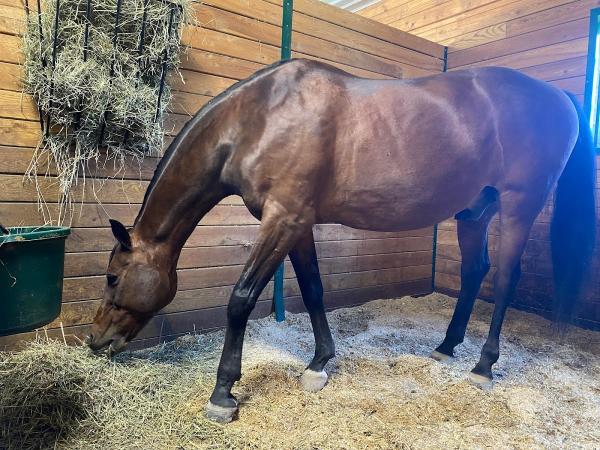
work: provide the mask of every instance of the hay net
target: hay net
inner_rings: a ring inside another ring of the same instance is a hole
[[[179,70],[182,26],[192,21],[191,0],[44,0],[35,4],[30,0],[26,3],[27,25],[23,40],[24,62],[24,90],[33,96],[39,108],[43,135],[27,175],[37,175],[39,168],[49,163],[57,167],[61,195],[68,201],[70,191],[90,161],[112,162],[119,168],[128,159],[160,154],[163,143],[163,122],[172,91],[166,81],[169,72]]]

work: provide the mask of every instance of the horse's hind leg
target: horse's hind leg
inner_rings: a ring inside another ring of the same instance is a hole
[[[322,389],[327,381],[327,375],[324,370],[325,364],[335,355],[334,344],[325,313],[323,301],[323,292],[312,230],[309,230],[298,242],[290,253],[290,258],[294,268],[305,305],[311,320],[315,341],[315,352],[314,357],[300,379],[302,386],[307,391],[316,392]]]
[[[501,329],[507,308],[514,294],[521,272],[520,263],[533,222],[543,206],[546,196],[545,190],[540,190],[539,195],[530,193],[509,191],[502,194],[500,200],[500,244],[495,282],[495,305],[488,337],[482,349],[480,360],[470,374],[471,380],[478,384],[489,384],[492,379],[492,365],[499,359],[499,341]]]
[[[461,289],[452,318],[447,330],[445,338],[441,344],[433,351],[431,356],[436,360],[443,361],[453,356],[454,348],[463,342],[467,325],[473,308],[474,303],[482,282],[489,270],[490,266],[488,251],[488,227],[491,220],[498,210],[498,201],[489,204],[477,221],[465,220],[458,220],[457,224],[459,245],[461,253]]]
[[[242,273],[231,295],[227,311],[227,325],[223,350],[217,374],[217,382],[206,409],[207,416],[211,419],[222,422],[230,422],[238,407],[237,400],[230,394],[234,383],[241,378],[241,359],[244,335],[249,316],[260,294],[273,275],[277,267],[312,223],[309,218],[300,213],[291,212],[277,202],[269,202],[264,208],[258,237]]]

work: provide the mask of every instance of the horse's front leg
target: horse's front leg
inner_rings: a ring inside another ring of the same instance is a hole
[[[298,241],[296,245],[290,253],[290,259],[294,268],[305,306],[310,316],[315,340],[315,352],[314,357],[304,372],[300,379],[301,384],[304,389],[311,392],[316,392],[322,389],[327,381],[327,375],[324,370],[325,364],[335,355],[335,347],[325,313],[323,298],[323,288],[319,272],[316,250],[312,230],[308,230]]]
[[[297,239],[313,225],[307,216],[311,214],[291,212],[278,202],[273,202],[265,204],[258,238],[254,245],[248,261],[232,293],[227,310],[227,325],[224,346],[217,374],[217,382],[206,409],[207,418],[224,423],[231,421],[238,408],[238,403],[231,393],[234,383],[241,378],[241,359],[244,335],[248,319],[262,291],[273,275],[277,267],[296,243]]]

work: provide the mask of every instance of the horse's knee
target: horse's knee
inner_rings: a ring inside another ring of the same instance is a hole
[[[236,289],[231,296],[227,310],[227,314],[228,320],[232,323],[236,323],[245,322],[248,318],[253,310],[257,300],[254,295],[249,295]]]

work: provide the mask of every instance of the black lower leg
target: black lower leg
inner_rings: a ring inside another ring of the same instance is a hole
[[[210,399],[212,404],[220,407],[234,408],[238,405],[231,393],[231,389],[236,381],[241,378],[241,360],[244,336],[248,320],[259,296],[273,275],[277,267],[294,245],[303,230],[297,224],[303,222],[297,214],[292,214],[288,209],[282,208],[280,203],[274,202],[265,205],[259,235],[254,245],[249,258],[232,294],[227,311],[227,326],[223,351],[218,369],[216,385]]]
[[[445,338],[442,342],[436,349],[437,352],[450,356],[454,356],[454,351],[455,347],[463,342],[466,329],[473,308],[477,293],[465,292],[461,289],[461,295],[459,295],[453,316],[447,330]]]
[[[308,366],[310,370],[321,372],[326,364],[334,355],[335,351],[334,344],[326,316],[323,301],[323,289],[320,277],[316,252],[312,232],[312,230],[299,240],[289,255],[295,270],[305,306],[310,316],[315,339],[315,353],[314,357]]]
[[[223,350],[217,373],[217,380],[215,388],[210,398],[212,404],[224,407],[232,408],[237,406],[237,402],[234,396],[230,393],[235,382],[239,380],[241,376],[241,359],[244,335],[249,315],[253,308],[256,299],[249,298],[247,295],[239,295],[237,288],[232,295],[228,308],[228,322]]]
[[[497,293],[495,297],[495,305],[488,337],[482,349],[480,359],[472,371],[475,374],[482,376],[491,380],[493,378],[492,371],[492,366],[499,360],[499,344],[501,329],[507,309],[514,294],[515,289],[521,273],[520,264],[511,273],[508,280],[502,280],[500,273],[496,281],[496,287]]]
[[[321,305],[321,308],[315,308],[311,314],[311,321],[315,338],[315,353],[313,358],[308,367],[310,369],[319,372],[323,370],[326,364],[335,354],[335,349],[333,340],[325,314],[324,308]]]
[[[479,291],[482,282],[490,268],[490,264],[487,247],[487,230],[489,222],[495,213],[495,208],[487,213],[479,222],[470,222],[458,221],[458,235],[462,258],[461,269],[461,289],[454,312],[443,342],[436,348],[436,352],[449,356],[453,356],[454,348],[463,341],[467,325],[471,315],[474,303]]]

